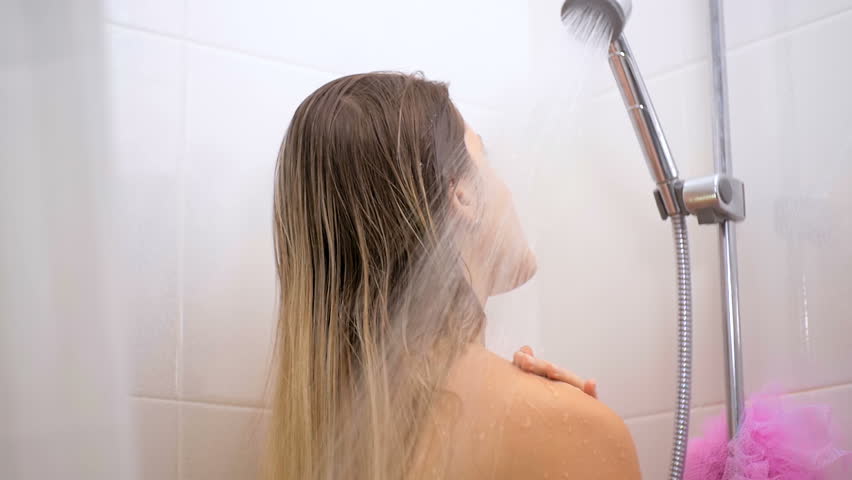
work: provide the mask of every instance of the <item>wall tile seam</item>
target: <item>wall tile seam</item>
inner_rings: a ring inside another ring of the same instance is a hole
[[[839,11],[775,32],[745,42],[727,46],[726,53],[729,57],[737,55],[754,47],[795,34],[824,23],[829,23],[836,17],[852,12],[852,6]],[[679,64],[653,74],[646,77],[646,83],[676,75],[692,68],[700,66],[705,63],[709,64],[709,54],[686,60]],[[587,101],[597,100],[617,92],[617,87],[613,86],[603,91],[593,94]]]
[[[657,411],[649,413],[642,413],[623,417],[624,422],[628,422],[642,420],[646,420],[661,417],[670,416],[674,414],[674,409],[665,409],[667,410]],[[696,405],[691,406],[690,410],[693,414],[698,411],[724,407],[724,403],[712,403],[708,404]]]
[[[738,54],[753,47],[757,48],[763,44],[778,40],[783,38],[820,25],[829,23],[837,17],[852,13],[852,6],[850,6],[835,12],[792,26],[740,44],[726,46],[727,55]]]
[[[307,73],[334,76],[345,75],[341,72],[325,69],[311,65],[292,62],[280,57],[261,55],[237,48],[201,41],[124,22],[108,19],[105,24],[118,28],[184,43],[188,46],[205,50],[219,51],[247,59],[251,59]],[[646,77],[647,82],[673,75],[697,66],[709,59],[706,55],[699,58],[689,60]],[[505,112],[498,107],[467,98],[460,95],[453,101],[508,117],[511,112]],[[614,93],[616,89],[612,87],[592,94],[586,101],[592,101]]]
[[[179,218],[178,229],[178,249],[179,255],[178,276],[179,311],[178,320],[178,340],[175,354],[176,382],[176,396],[182,400],[184,396],[184,373],[185,307],[185,241],[186,193],[186,170],[188,150],[188,127],[189,85],[187,45],[185,41],[179,41],[181,64],[181,70],[180,74],[182,103],[181,110],[182,145],[180,150],[178,174],[178,202],[177,209]],[[179,403],[177,407],[178,422],[177,427],[177,478],[181,480],[185,479],[184,464],[185,451],[184,438],[184,403]],[[187,0],[181,0],[181,38],[185,37],[187,24]]]
[[[106,24],[111,26],[152,36],[171,40],[177,42],[182,42],[187,46],[205,50],[210,50],[217,51],[239,57],[256,60],[266,63],[314,74],[321,74],[335,76],[339,76],[344,75],[344,73],[323,68],[307,64],[303,64],[285,59],[280,57],[259,54],[238,48],[218,44],[214,43],[195,40],[186,36],[182,36],[173,34],[135,25],[130,23],[112,20],[107,20]]]
[[[852,382],[825,385],[812,388],[801,389],[783,393],[782,396],[795,398],[806,394],[817,393],[825,393],[835,391],[839,391],[848,388],[852,389]],[[623,417],[626,422],[630,421],[650,419],[656,417],[663,417],[669,415],[673,415],[674,411],[672,409],[658,412],[637,414]],[[716,403],[697,405],[690,407],[693,414],[697,410],[704,410],[713,408],[724,407],[725,403]]]
[[[221,51],[313,73],[317,73],[336,76],[343,75],[343,73],[306,64],[302,64],[279,57],[258,54],[238,48],[193,39],[186,35],[181,36],[158,30],[140,26],[110,18],[106,18],[106,23],[110,25],[182,42],[195,47]],[[836,17],[852,12],[852,7],[844,9],[794,26],[774,33],[739,44],[727,47],[727,55],[735,55],[752,47],[788,36],[822,23],[828,23]],[[647,82],[675,75],[708,61],[710,56],[706,54],[698,57],[687,59],[678,64],[652,74],[645,78]],[[460,97],[458,101],[483,109],[504,115],[508,114],[493,106],[466,100]],[[605,90],[591,95],[588,101],[593,101],[612,94],[616,91],[616,87],[612,87]]]
[[[139,400],[162,404],[168,404],[176,406],[187,406],[216,409],[220,409],[261,413],[268,413],[271,411],[269,408],[232,403],[216,402],[197,400],[192,400],[133,394],[129,397],[134,400]]]

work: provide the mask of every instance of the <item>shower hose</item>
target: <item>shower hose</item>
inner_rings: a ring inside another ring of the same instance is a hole
[[[670,476],[670,480],[681,480],[684,473],[689,427],[691,384],[692,338],[692,316],[691,305],[692,301],[690,259],[686,219],[684,215],[673,215],[671,219],[673,232],[677,269],[678,323],[678,340],[677,401],[674,419],[674,433]]]

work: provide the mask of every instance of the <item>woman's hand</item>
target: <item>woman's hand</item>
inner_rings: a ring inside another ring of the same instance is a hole
[[[572,385],[576,387],[592,397],[597,398],[596,382],[594,379],[584,380],[578,376],[549,362],[535,357],[532,350],[529,346],[523,346],[514,354],[513,363],[524,371],[538,375],[552,380],[564,382]]]

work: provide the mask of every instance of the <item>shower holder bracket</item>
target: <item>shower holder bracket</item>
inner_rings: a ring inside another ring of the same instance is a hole
[[[722,174],[715,174],[682,181],[677,181],[674,186],[676,193],[675,197],[679,203],[680,211],[695,215],[699,224],[716,224],[730,220],[735,222],[744,220],[746,215],[744,185],[742,181],[731,176]],[[659,189],[654,192],[656,204],[663,220],[669,217]]]

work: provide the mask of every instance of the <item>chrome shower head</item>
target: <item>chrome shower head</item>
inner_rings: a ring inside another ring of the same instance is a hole
[[[631,13],[632,7],[632,0],[567,0],[562,4],[561,15],[563,22],[574,27],[573,31],[579,35],[587,37],[604,29],[609,35],[608,41],[614,40],[620,36]]]
[[[642,147],[650,173],[657,187],[655,194],[657,204],[663,218],[683,212],[678,200],[680,183],[676,166],[651,101],[632,53],[623,34],[623,29],[632,9],[631,0],[565,0],[561,9],[562,23],[584,43],[593,44],[609,43],[608,59],[638,139]]]

